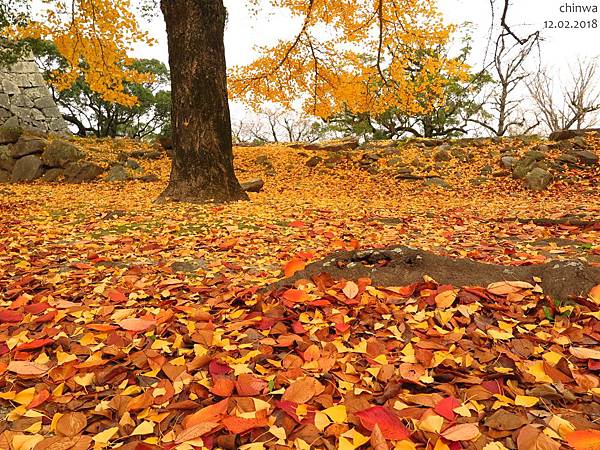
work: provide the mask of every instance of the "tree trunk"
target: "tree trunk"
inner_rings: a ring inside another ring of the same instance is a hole
[[[223,202],[248,199],[234,174],[230,115],[227,94],[226,66],[224,43],[224,29],[226,18],[226,11],[222,0],[161,0],[161,8],[166,22],[172,90],[172,117],[173,151],[172,165],[169,183],[159,200],[198,202]]]

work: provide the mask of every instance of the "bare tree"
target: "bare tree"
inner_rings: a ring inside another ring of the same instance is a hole
[[[600,110],[600,91],[597,81],[599,74],[598,58],[590,60],[578,60],[576,67],[571,69],[571,81],[562,88],[560,98],[556,97],[554,89],[554,79],[548,73],[548,69],[542,69],[527,85],[532,99],[545,126],[552,131],[556,131],[568,129],[574,126],[578,129],[590,127],[597,123],[598,118],[596,113]]]
[[[512,131],[518,129],[526,134],[538,126],[540,122],[528,124],[524,116],[519,109],[523,99],[518,93],[521,86],[530,75],[524,66],[534,48],[539,47],[540,36],[538,32],[533,33],[519,42],[507,42],[511,35],[503,29],[496,41],[492,64],[492,70],[496,85],[486,98],[485,103],[490,109],[485,111],[477,118],[472,118],[468,121],[478,124],[496,136],[504,136]]]

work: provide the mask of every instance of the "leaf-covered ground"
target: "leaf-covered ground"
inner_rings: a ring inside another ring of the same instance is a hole
[[[512,144],[522,153],[533,144],[510,141],[465,149],[476,156],[468,163],[455,158],[440,166],[418,146],[369,150],[385,155],[366,168],[358,162],[368,150],[358,150],[334,164],[306,167],[307,159],[324,153],[276,146],[235,149],[239,179],[265,178],[265,189],[246,202],[220,206],[153,204],[168,178],[169,160],[143,161],[146,170],[160,175],[161,182],[97,183],[86,185],[29,184],[0,186],[0,334],[0,447],[21,450],[109,448],[137,449],[246,448],[320,448],[540,450],[566,448],[597,449],[600,441],[600,291],[575,299],[546,299],[534,281],[478,287],[452,287],[427,280],[412,286],[372,286],[369,280],[332,280],[325,276],[277,291],[259,289],[336,250],[402,244],[446,255],[504,264],[534,264],[556,259],[580,259],[600,265],[599,170],[568,169],[548,191],[534,194],[501,172],[478,185],[471,184],[489,164],[498,172],[497,147]],[[450,190],[395,179],[396,164],[408,163],[420,157],[422,173],[437,171],[451,185]],[[94,158],[104,162],[143,145],[125,141],[87,141],[81,144]],[[572,215],[585,225],[520,223],[514,218],[559,218]],[[599,141],[589,142],[599,152]]]

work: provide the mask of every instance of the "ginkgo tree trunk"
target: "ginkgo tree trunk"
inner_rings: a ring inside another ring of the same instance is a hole
[[[230,116],[227,93],[227,81],[224,39],[226,11],[222,0],[161,0],[161,7],[166,24],[172,85],[173,157],[170,180],[160,199],[180,201],[203,202],[216,202],[233,201],[247,198],[234,173]]]

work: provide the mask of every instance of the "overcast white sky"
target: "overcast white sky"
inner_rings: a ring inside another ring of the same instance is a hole
[[[547,63],[565,66],[579,56],[594,57],[600,55],[600,47],[598,43],[600,36],[600,13],[560,13],[559,6],[566,4],[597,6],[600,10],[600,0],[581,0],[577,1],[551,0],[513,0],[508,20],[516,29],[524,33],[535,30],[542,30],[545,37],[543,48]],[[225,0],[229,15],[226,33],[226,43],[228,64],[232,65],[250,62],[254,56],[253,47],[257,44],[268,44],[281,37],[293,36],[299,24],[291,21],[289,16],[278,11],[268,11],[256,17],[250,16],[244,6],[244,0]],[[484,50],[491,19],[489,0],[438,0],[438,4],[448,22],[457,23],[471,22],[475,28],[474,35],[475,52]],[[153,48],[138,48],[135,56],[156,57],[167,62],[166,36],[162,17],[158,17],[147,28],[152,36],[158,40],[158,45]],[[598,28],[582,30],[564,29],[544,30],[544,21],[549,20],[591,20],[598,19]]]
[[[543,30],[542,57],[543,63],[556,73],[568,74],[570,65],[574,64],[578,58],[592,58],[600,56],[600,13],[572,13],[560,11],[561,5],[595,6],[600,10],[600,0],[512,0],[508,21],[516,31],[525,35],[536,30]],[[229,66],[250,63],[257,54],[253,51],[254,46],[274,43],[277,39],[294,36],[301,24],[292,20],[289,15],[280,10],[272,10],[264,11],[256,17],[249,14],[246,5],[246,0],[224,0],[229,14],[225,38],[226,42],[227,60]],[[469,22],[473,24],[473,51],[471,64],[477,69],[482,68],[492,16],[489,0],[438,0],[438,5],[448,22],[458,24]],[[155,19],[149,23],[145,23],[145,27],[158,43],[151,48],[138,45],[133,56],[144,58],[157,58],[168,63],[165,27],[161,16],[158,12]],[[590,21],[596,19],[598,23],[598,29],[544,29],[545,21]],[[232,105],[232,113],[234,120],[245,114],[239,105]],[[32,0],[35,9],[41,5],[41,0]]]
[[[541,30],[545,40],[542,45],[542,57],[544,64],[556,71],[568,74],[569,68],[579,57],[592,58],[600,55],[600,13],[560,13],[560,6],[566,4],[573,5],[573,0],[513,0],[508,19],[509,23],[520,33],[526,34],[535,30]],[[249,15],[243,0],[225,0],[229,15],[225,38],[228,66],[251,62],[256,54],[253,50],[255,45],[272,43],[279,38],[293,36],[301,24],[295,22],[286,14],[281,11],[265,11],[256,18]],[[483,67],[483,60],[488,40],[488,35],[492,17],[489,0],[438,0],[438,4],[448,22],[459,24],[469,22],[473,24],[473,52],[472,63],[475,68]],[[159,43],[152,48],[137,47],[135,56],[161,59],[168,62],[165,27],[159,14],[154,21],[146,26],[148,31]],[[554,20],[587,21],[597,19],[599,28],[578,30],[570,29],[544,29],[545,21]],[[600,0],[577,0],[574,4],[600,7]],[[232,110],[234,119],[244,112],[234,104]]]

